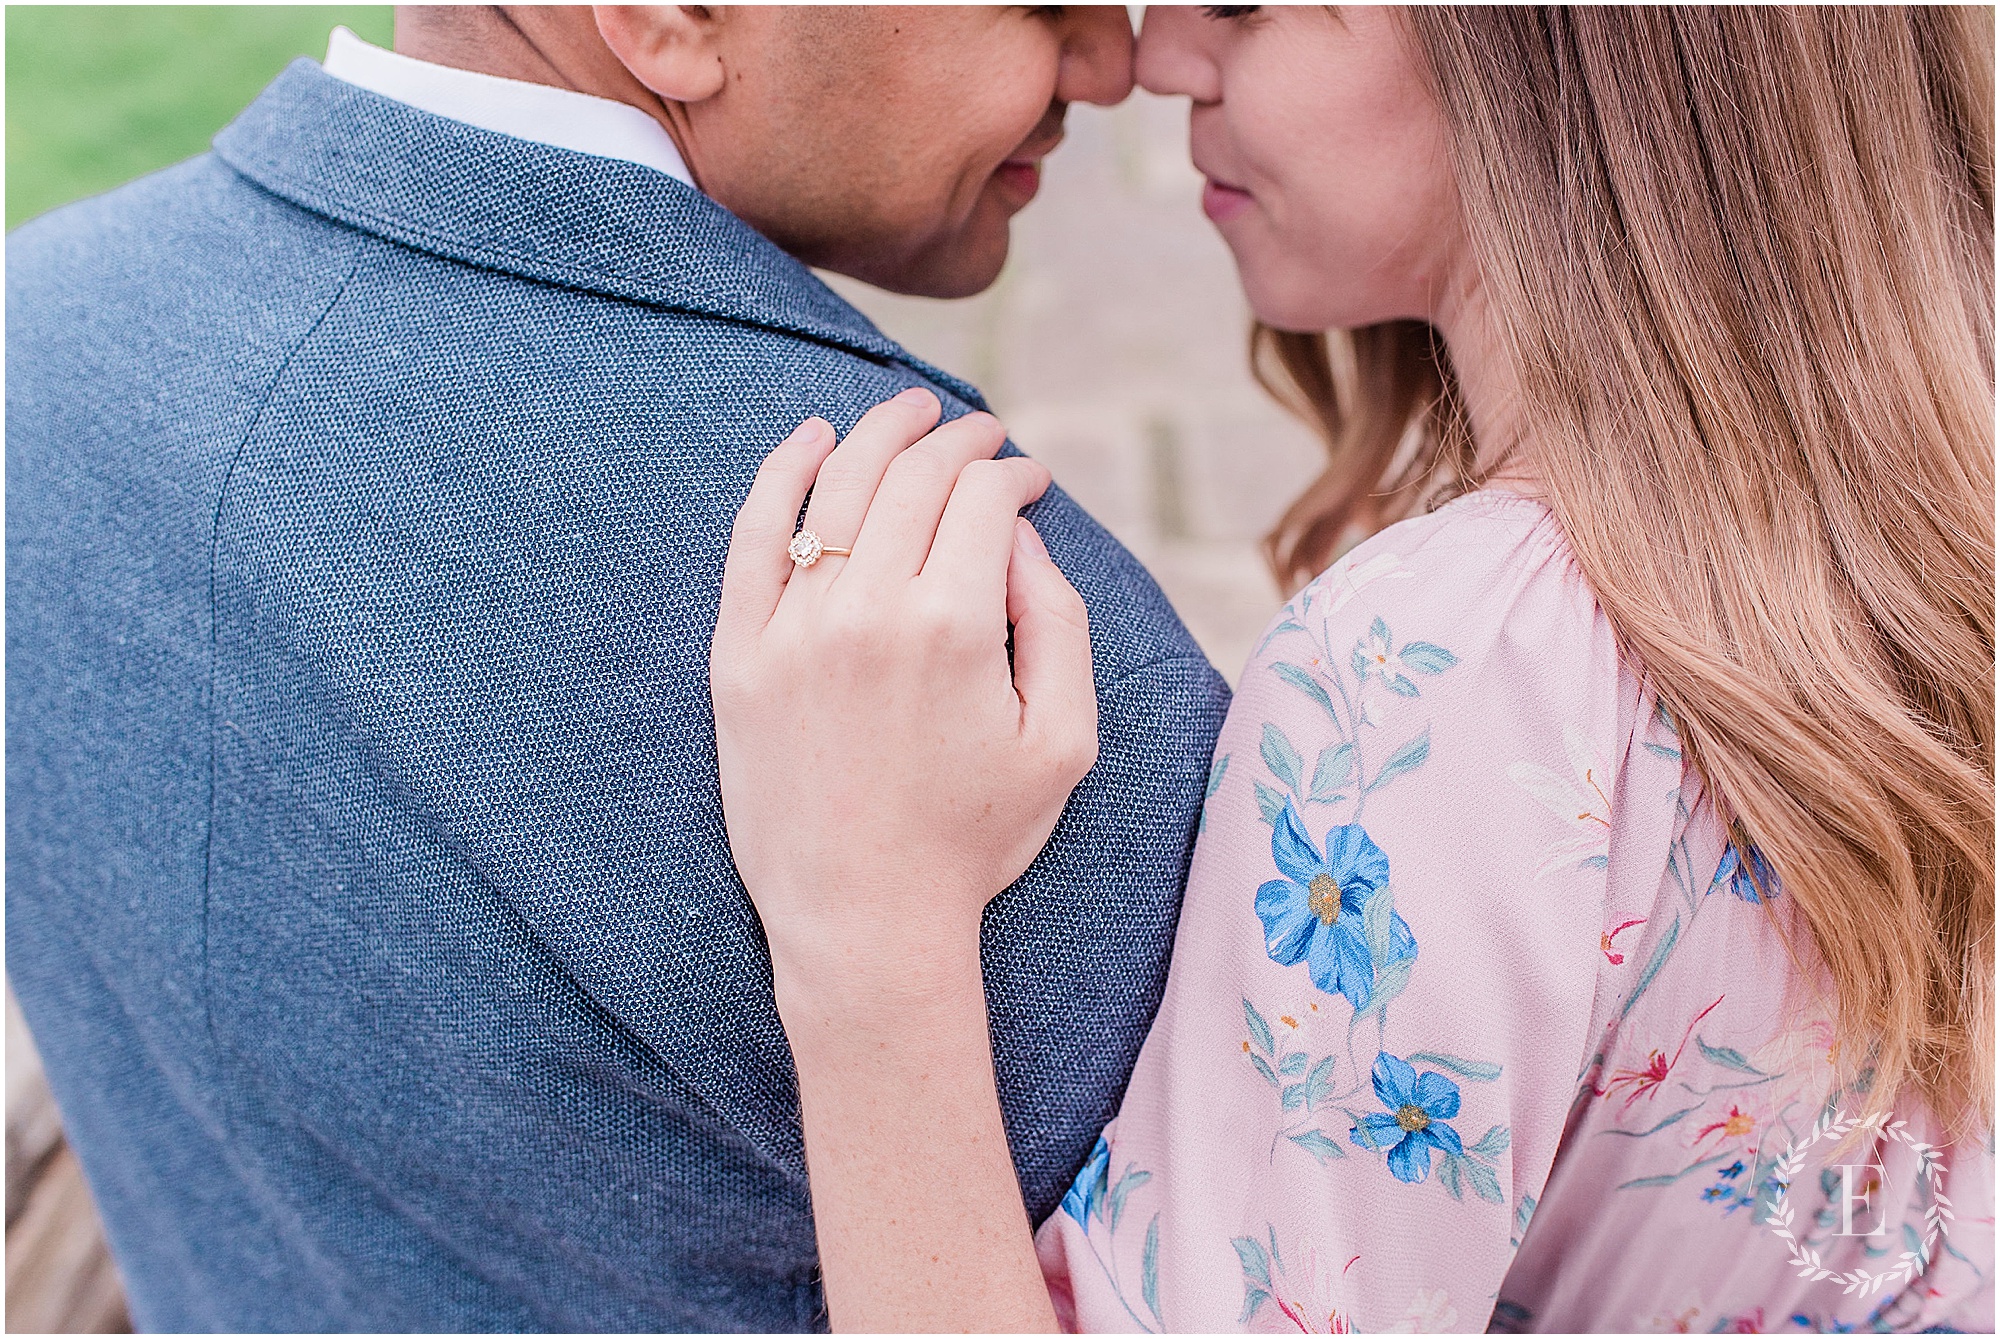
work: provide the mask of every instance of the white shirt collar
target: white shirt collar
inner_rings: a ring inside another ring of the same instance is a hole
[[[583,153],[638,163],[664,173],[692,187],[694,183],[676,144],[657,120],[630,104],[545,85],[502,78],[414,59],[364,42],[344,26],[333,29],[323,70],[338,79],[428,112],[502,134]]]

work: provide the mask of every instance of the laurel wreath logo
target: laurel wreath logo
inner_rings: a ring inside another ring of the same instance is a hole
[[[1811,1281],[1834,1280],[1842,1284],[1842,1294],[1865,1298],[1891,1284],[1906,1285],[1931,1261],[1936,1244],[1955,1215],[1941,1187],[1942,1151],[1908,1133],[1906,1120],[1888,1121],[1886,1112],[1859,1121],[1836,1109],[1824,1114],[1806,1137],[1793,1143],[1772,1168],[1778,1189],[1766,1224],[1788,1243],[1791,1260],[1800,1277]],[[1803,1164],[1807,1151],[1820,1141],[1838,1141],[1855,1131],[1891,1138],[1913,1150],[1931,1192],[1932,1202],[1925,1214],[1925,1233],[1918,1250],[1904,1250],[1893,1265],[1876,1272],[1859,1269],[1842,1272],[1825,1269],[1819,1252],[1804,1245],[1791,1230],[1796,1210],[1787,1202],[1792,1179]]]

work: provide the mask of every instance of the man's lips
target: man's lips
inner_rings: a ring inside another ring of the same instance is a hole
[[[1003,163],[993,176],[1011,193],[1030,200],[1038,191],[1041,170],[1039,161],[1011,159]]]
[[[1253,196],[1248,192],[1220,182],[1211,177],[1205,180],[1202,198],[1203,211],[1213,222],[1219,225],[1238,216],[1248,209],[1253,202]]]
[[[1032,199],[1039,189],[1042,161],[1061,144],[1064,134],[1059,125],[1053,134],[1045,133],[1033,138],[1002,163],[993,177],[1024,204]]]

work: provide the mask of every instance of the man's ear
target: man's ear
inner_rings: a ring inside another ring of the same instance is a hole
[[[727,77],[720,50],[718,27],[722,19],[707,5],[597,5],[592,7],[598,31],[609,48],[634,77],[664,100],[695,104],[723,90]]]

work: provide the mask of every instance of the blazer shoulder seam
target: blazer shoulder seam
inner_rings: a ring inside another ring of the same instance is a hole
[[[206,702],[208,745],[207,776],[200,906],[201,934],[200,985],[204,1023],[211,1052],[219,1046],[213,1010],[209,955],[209,909],[213,869],[217,787],[217,738],[219,714],[216,698],[219,661],[220,622],[217,601],[217,576],[221,531],[229,490],[244,454],[290,365],[338,304],[361,267],[366,248],[356,236],[343,274],[298,336],[289,343],[266,382],[252,414],[231,454],[218,487],[209,543],[208,608],[210,622]]]

